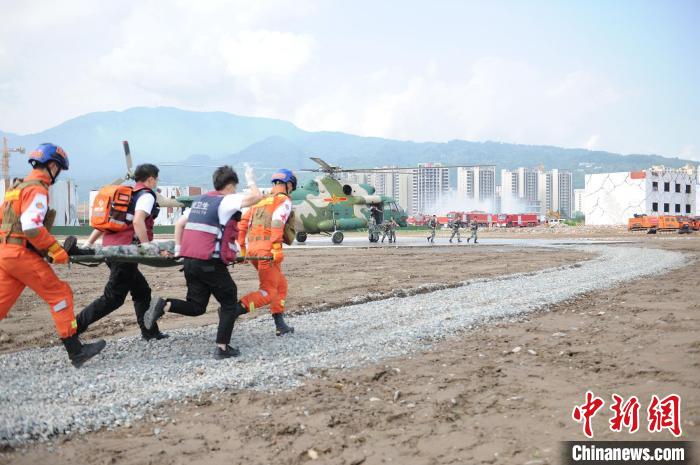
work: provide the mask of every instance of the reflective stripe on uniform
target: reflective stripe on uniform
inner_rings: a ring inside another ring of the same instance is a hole
[[[5,202],[18,200],[21,192],[21,189],[15,189],[9,191],[5,193],[4,200]]]
[[[219,227],[209,225],[200,223],[192,223],[188,222],[184,229],[197,231],[204,232],[217,235],[221,232],[221,228]]]
[[[55,305],[53,307],[54,312],[58,312],[67,308],[67,302],[65,299],[59,302]]]

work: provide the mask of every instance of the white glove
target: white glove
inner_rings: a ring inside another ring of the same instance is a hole
[[[179,257],[180,255],[181,246],[178,244],[177,243],[174,247],[174,255],[175,257]]]
[[[246,182],[248,186],[255,186],[256,182],[255,175],[253,167],[247,164],[245,164],[245,176]]]

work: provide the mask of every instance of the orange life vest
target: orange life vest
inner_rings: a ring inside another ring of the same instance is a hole
[[[23,189],[34,187],[48,198],[49,185],[39,179],[30,179],[18,183],[5,193],[4,200],[2,207],[2,221],[0,225],[0,243],[12,244],[26,246],[28,240],[22,228],[21,221],[22,207],[21,203]],[[52,217],[47,213],[46,218]]]

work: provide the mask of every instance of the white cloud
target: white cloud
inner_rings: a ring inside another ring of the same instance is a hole
[[[223,37],[220,42],[220,52],[226,64],[228,72],[233,76],[256,77],[263,78],[267,77],[284,78],[298,71],[310,59],[313,45],[313,38],[307,34],[301,35],[264,30],[252,31],[247,30],[241,32],[234,37]]]
[[[58,5],[47,2],[35,9],[17,3],[7,14],[15,23],[0,32],[0,58],[0,129],[24,132],[41,130],[83,113],[145,105],[170,105],[197,110],[221,110],[244,114],[273,114],[279,111],[291,80],[312,58],[315,43],[312,34],[284,31],[287,24],[314,10],[310,1],[263,0],[254,2],[241,0],[214,0],[203,2],[152,0],[137,2],[91,2],[80,0],[63,2]],[[26,108],[51,107],[51,112],[26,111]]]
[[[650,151],[673,154],[680,141],[687,141],[681,156],[700,158],[693,136],[698,122],[674,121],[675,132],[658,135],[646,129],[659,126],[648,90],[640,81],[612,81],[599,63],[571,65],[567,60],[537,61],[538,54],[484,58],[473,58],[489,52],[489,43],[477,43],[461,54],[432,39],[428,28],[422,47],[385,53],[404,40],[388,22],[378,36],[356,28],[357,37],[334,31],[334,21],[343,21],[346,6],[314,0],[112,0],[14,1],[3,4],[3,26],[0,30],[0,130],[22,133],[42,130],[80,114],[102,110],[120,110],[134,106],[170,105],[193,110],[215,110],[290,120],[305,129],[338,131],[411,140],[486,140],[585,147],[629,152]]]
[[[576,145],[576,141],[587,141],[595,145],[601,137],[594,125],[595,117],[617,102],[621,97],[604,77],[584,72],[575,72],[561,76],[551,75],[525,62],[491,58],[481,60],[463,69],[440,70],[434,63],[428,63],[422,73],[406,76],[397,71],[380,70],[370,75],[372,79],[347,80],[340,88],[322,90],[316,98],[301,104],[293,119],[303,128],[343,130],[364,135],[416,140],[448,140],[458,138],[473,140],[494,140],[538,144]]]

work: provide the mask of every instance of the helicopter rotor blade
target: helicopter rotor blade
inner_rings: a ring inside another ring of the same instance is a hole
[[[361,173],[365,172],[372,173],[388,173],[404,171],[410,171],[422,169],[441,168],[461,168],[484,167],[496,166],[492,165],[480,164],[482,165],[446,165],[426,167],[412,166],[414,167],[393,167],[371,168],[360,168],[346,169],[342,168],[334,169],[334,172],[341,173]],[[300,169],[296,171],[311,172],[321,172],[321,169]]]
[[[332,172],[333,171],[338,171],[340,167],[335,167],[328,164],[328,163],[321,159],[317,157],[309,157],[310,159],[318,164],[322,167],[324,171]]]
[[[128,179],[132,178],[133,174],[132,169],[132,159],[129,144],[127,140],[122,141],[126,160],[127,170],[127,179]]]

